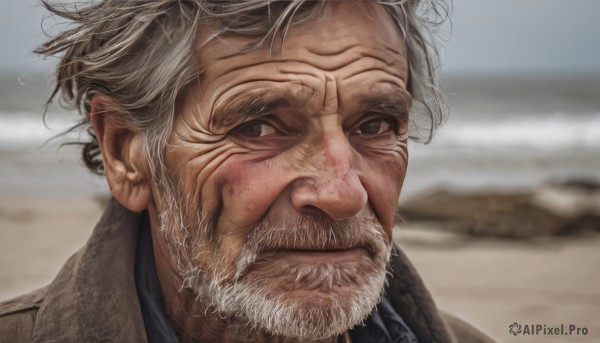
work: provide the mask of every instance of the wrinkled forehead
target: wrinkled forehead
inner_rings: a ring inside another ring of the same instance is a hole
[[[254,62],[258,63],[265,60],[284,59],[291,57],[304,56],[309,60],[311,55],[329,58],[316,58],[309,61],[317,67],[327,70],[334,69],[339,62],[335,58],[347,50],[355,48],[361,48],[356,53],[366,50],[375,51],[380,58],[395,60],[383,62],[398,65],[398,60],[403,60],[398,71],[407,75],[406,53],[402,34],[392,17],[383,6],[365,1],[329,1],[322,9],[318,15],[310,20],[292,24],[286,34],[282,46],[274,50],[270,49],[269,40],[254,52],[239,55],[240,51],[260,38],[238,35],[225,35],[213,38],[215,30],[207,27],[199,30],[198,44],[201,70],[208,73],[215,62],[229,62],[233,64],[240,60],[245,64]]]

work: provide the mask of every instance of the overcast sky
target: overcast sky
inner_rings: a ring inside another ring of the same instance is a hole
[[[600,73],[600,0],[455,0],[452,18],[453,34],[445,44],[446,54],[444,70],[451,72],[471,72],[475,73],[488,72],[537,72],[546,73],[553,72]],[[33,55],[29,52],[44,39],[40,25],[41,19],[47,14],[38,4],[38,0],[2,0],[0,7],[0,42],[2,42],[0,72],[22,73],[32,69],[38,71],[47,69],[50,64]]]

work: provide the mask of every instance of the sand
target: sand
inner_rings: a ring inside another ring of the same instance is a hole
[[[493,240],[477,240],[420,227],[404,226],[395,230],[396,239],[420,272],[440,307],[467,319],[495,337],[499,342],[600,342],[600,233],[571,238],[538,239],[528,242]],[[0,197],[0,301],[42,286],[51,281],[66,259],[85,242],[102,212],[99,202],[88,196],[50,197]],[[587,336],[514,336],[508,333],[508,326],[515,321],[521,324],[544,324],[551,326],[562,324],[574,324],[588,329]]]
[[[500,342],[600,342],[600,273],[598,267],[600,260],[600,234],[589,234],[581,237],[539,239],[528,242],[500,240],[474,240],[451,234],[414,228],[401,228],[396,233],[396,239],[417,268],[440,308],[451,311],[484,329]],[[589,328],[588,336],[514,336],[509,334],[508,327],[513,321],[522,324],[538,324],[551,326],[572,324]]]

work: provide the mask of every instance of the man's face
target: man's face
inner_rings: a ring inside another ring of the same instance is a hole
[[[400,32],[384,9],[371,5],[340,2],[328,5],[319,19],[292,26],[287,35],[280,54],[272,54],[265,48],[243,55],[233,55],[253,39],[229,36],[214,40],[200,48],[200,63],[203,71],[199,84],[189,89],[178,114],[166,154],[166,164],[177,187],[175,202],[182,208],[172,212],[162,194],[159,208],[163,227],[171,244],[171,252],[180,264],[180,271],[203,301],[209,301],[221,312],[242,317],[277,334],[322,337],[341,331],[361,321],[376,304],[383,288],[396,205],[407,166],[406,133],[410,98],[407,89],[407,62]]]

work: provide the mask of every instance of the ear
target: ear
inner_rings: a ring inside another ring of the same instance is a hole
[[[117,111],[113,101],[109,97],[102,95],[95,95],[91,102],[90,119],[101,151],[105,174],[113,196],[125,207],[134,212],[141,212],[147,207],[152,197],[151,184],[143,149],[142,133],[129,127],[116,115]]]

